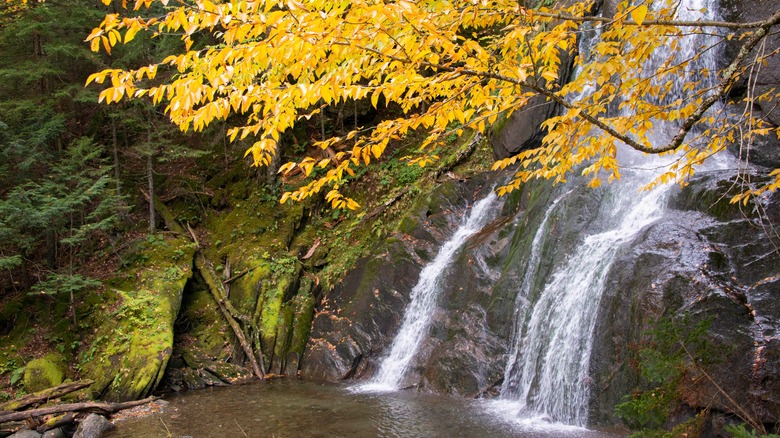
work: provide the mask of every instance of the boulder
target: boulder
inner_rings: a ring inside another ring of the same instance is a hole
[[[73,438],[100,438],[116,427],[104,417],[97,414],[90,414],[80,422]]]
[[[64,432],[62,428],[54,428],[43,433],[42,438],[67,438],[67,434]]]
[[[182,237],[154,243],[145,253],[150,260],[145,263],[146,268],[140,267],[134,280],[122,284],[108,292],[115,297],[116,310],[105,315],[106,320],[95,324],[99,328],[92,341],[92,345],[82,350],[81,356],[82,376],[96,381],[90,388],[94,395],[110,401],[125,401],[143,398],[156,388],[163,376],[172,352],[174,335],[174,324],[180,309],[184,289],[192,273],[193,246]]]
[[[59,385],[63,382],[64,376],[64,362],[62,357],[55,354],[49,354],[42,358],[32,360],[26,366],[24,372],[23,380],[26,390],[31,393],[39,391]]]
[[[9,436],[8,438],[41,438],[42,436],[41,434],[35,431],[31,430],[20,430]]]

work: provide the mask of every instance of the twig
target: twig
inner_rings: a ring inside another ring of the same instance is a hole
[[[246,433],[236,420],[234,418],[234,421],[237,426],[242,433],[245,437],[249,437],[248,436]]]
[[[163,425],[167,433],[168,438],[169,437],[172,437],[172,435],[168,427],[162,418],[163,417],[158,416],[158,417]]]
[[[678,341],[682,348],[691,360],[693,364],[716,388],[733,406],[739,412],[739,416],[758,432],[762,435],[766,435],[766,430],[761,422],[755,420],[751,415],[746,412],[744,408],[731,397],[700,365],[699,367],[694,357],[687,348],[682,341]]]

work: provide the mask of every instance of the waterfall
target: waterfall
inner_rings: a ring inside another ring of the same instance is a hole
[[[515,338],[522,333],[524,320],[520,317],[519,313],[521,309],[527,306],[532,287],[535,280],[540,261],[541,251],[543,245],[549,219],[556,207],[562,199],[569,195],[572,191],[568,191],[554,200],[548,207],[542,220],[539,225],[532,241],[530,253],[519,292],[516,297],[515,302],[515,323],[512,338]],[[517,377],[517,373],[512,373],[519,355],[522,342],[515,342],[512,346],[504,373],[505,378],[500,392],[508,394],[511,389],[516,383],[510,379]]]
[[[494,215],[496,211],[497,197],[491,189],[490,194],[473,205],[469,214],[452,236],[441,248],[435,258],[422,269],[418,282],[410,293],[410,302],[407,307],[400,328],[391,345],[388,353],[382,361],[378,373],[366,384],[362,385],[356,389],[372,391],[380,390],[389,391],[398,389],[405,374],[417,352],[431,322],[436,306],[436,301],[441,289],[442,281],[459,250],[469,237],[480,231]]]
[[[516,402],[514,410],[525,417],[543,417],[550,421],[579,426],[587,426],[591,382],[589,368],[594,328],[608,273],[621,248],[635,239],[644,228],[662,217],[665,211],[665,200],[670,188],[666,186],[642,193],[638,190],[666,167],[658,157],[647,157],[632,150],[619,151],[622,163],[628,163],[634,168],[626,168],[620,182],[605,188],[604,202],[591,221],[579,246],[554,269],[538,293],[532,293],[533,285],[543,283],[536,280],[540,250],[544,242],[548,219],[561,198],[556,199],[547,210],[532,243],[524,278],[518,293],[517,306],[525,304],[525,308],[518,308],[514,339],[505,372],[500,398]],[[691,76],[701,69],[709,70],[714,81],[715,63],[712,36],[698,35],[685,37],[677,53],[660,49],[648,60],[647,72],[654,72],[657,66],[671,57],[681,60],[694,59],[686,69]],[[704,0],[684,0],[677,13],[680,20],[712,19],[712,12],[702,15],[703,8],[714,9]],[[676,126],[657,122],[655,140],[660,145],[676,131]],[[526,297],[538,297],[528,305]],[[641,167],[661,170],[642,171]]]
[[[519,360],[507,367],[501,397],[507,399],[521,401],[521,409],[544,415],[555,421],[582,426],[586,425],[590,392],[588,375],[593,331],[607,274],[621,246],[630,241],[647,225],[660,218],[663,212],[664,190],[658,189],[637,197],[638,184],[627,184],[623,182],[620,187],[612,187],[613,202],[601,211],[594,225],[603,227],[607,230],[587,236],[564,264],[556,268],[528,313],[519,343]]]

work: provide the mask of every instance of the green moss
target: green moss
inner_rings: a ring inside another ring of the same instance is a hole
[[[232,303],[241,314],[251,315],[256,307],[258,300],[262,295],[263,284],[269,281],[272,276],[272,263],[268,260],[257,257],[251,257],[237,264],[233,272],[248,272],[233,282],[230,289],[230,298]]]
[[[314,314],[315,300],[311,293],[308,292],[297,295],[293,300],[294,314],[294,321],[292,337],[289,348],[289,352],[296,353],[300,358],[308,341],[309,335]]]
[[[229,353],[225,356],[230,340],[228,334],[229,330],[216,303],[204,283],[196,276],[191,282],[189,289],[185,294],[182,311],[186,319],[187,326],[186,330],[195,344],[187,348],[197,349],[206,357],[218,358],[224,355],[223,359],[229,359]]]
[[[401,220],[396,228],[398,232],[406,234],[411,234],[419,225],[419,220],[416,219],[410,216],[404,216]]]
[[[117,296],[116,311],[102,315],[103,321],[92,321],[99,329],[89,346],[82,351],[80,358],[82,376],[95,380],[92,390],[109,400],[124,400],[140,398],[151,392],[161,379],[171,353],[173,344],[173,326],[180,307],[184,287],[191,274],[191,263],[194,250],[189,242],[183,239],[153,239],[146,250],[144,265],[138,266],[136,280],[128,290],[115,289],[113,293]]]
[[[259,249],[272,255],[280,256],[285,254],[303,217],[303,205],[296,203],[279,204],[275,199],[266,199],[259,193],[252,193],[247,199],[233,204],[233,209],[225,213],[212,215],[205,221],[205,226],[211,232],[208,238],[209,246],[204,250],[210,260],[223,260],[228,256],[232,261],[245,260],[255,257]]]
[[[279,370],[280,374],[284,372],[285,362],[293,332],[294,310],[294,303],[289,302],[282,305],[279,313],[273,359],[273,370]]]
[[[30,392],[35,392],[56,386],[62,383],[65,377],[64,370],[64,361],[61,355],[49,354],[44,357],[30,361],[25,368],[23,381],[26,390]]]

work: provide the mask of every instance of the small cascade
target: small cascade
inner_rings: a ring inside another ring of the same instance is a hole
[[[658,189],[637,197],[638,184],[621,184],[621,187],[612,187],[613,201],[601,211],[595,225],[606,230],[587,236],[564,264],[556,268],[530,311],[526,312],[515,356],[507,366],[501,398],[520,401],[520,411],[527,411],[533,415],[543,415],[555,421],[581,426],[586,426],[590,392],[588,375],[593,331],[608,271],[622,245],[632,240],[648,225],[661,217],[664,210],[665,189]]]
[[[644,192],[638,191],[665,167],[663,158],[647,157],[632,150],[619,151],[621,161],[633,167],[623,169],[622,181],[603,189],[605,201],[591,219],[584,238],[573,253],[552,269],[552,274],[543,282],[536,279],[541,249],[546,235],[547,223],[553,211],[564,196],[558,198],[549,206],[533,240],[522,283],[518,292],[515,335],[505,372],[501,393],[502,402],[515,402],[514,412],[525,418],[543,418],[547,421],[578,426],[587,426],[591,382],[589,372],[594,329],[608,273],[621,248],[635,239],[643,229],[664,216],[667,193],[672,189],[667,186]],[[714,79],[716,55],[708,36],[697,35],[685,39],[676,54],[661,48],[648,62],[647,72],[654,72],[657,66],[671,58],[694,59],[686,70],[692,74],[706,68]],[[688,0],[678,7],[678,18],[684,20],[714,18],[712,11],[703,16],[701,10],[715,8],[705,0]],[[677,126],[657,122],[656,142],[662,145]],[[535,284],[544,284],[538,292],[533,290]]]
[[[553,212],[562,199],[569,195],[572,191],[568,191],[557,198],[549,205],[542,220],[539,225],[532,241],[531,246],[530,253],[519,292],[516,297],[515,302],[516,315],[512,338],[517,338],[522,333],[524,321],[519,315],[520,309],[527,307],[532,287],[535,280],[540,262],[541,252],[547,230],[547,223]],[[518,359],[522,343],[516,341],[512,346],[504,373],[505,378],[500,392],[508,394],[512,387],[516,386],[516,383],[505,377],[515,377],[518,375],[512,372]]]
[[[421,270],[420,278],[410,294],[410,302],[406,309],[400,328],[391,345],[388,353],[381,363],[379,371],[369,382],[356,389],[363,391],[390,391],[398,389],[406,372],[415,356],[432,320],[435,311],[437,298],[441,290],[441,285],[449,267],[468,238],[481,230],[495,214],[498,202],[497,196],[492,191],[489,195],[474,204],[468,216],[451,237],[442,247],[434,259]]]

